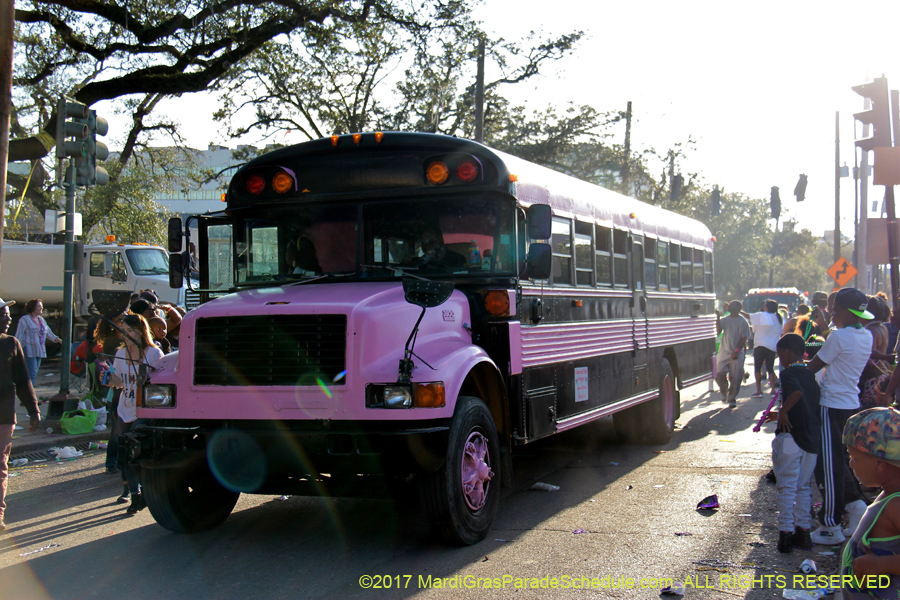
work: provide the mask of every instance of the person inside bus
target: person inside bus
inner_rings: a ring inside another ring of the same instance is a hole
[[[315,247],[312,241],[306,235],[302,235],[295,240],[290,241],[285,250],[285,260],[287,267],[287,275],[312,276],[321,274],[322,270],[317,258]]]
[[[420,237],[421,256],[413,258],[411,262],[422,268],[428,269],[447,270],[453,272],[465,269],[468,262],[464,256],[446,247],[441,230],[435,226],[425,227]]]

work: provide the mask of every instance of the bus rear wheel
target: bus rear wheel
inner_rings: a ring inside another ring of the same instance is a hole
[[[454,544],[469,545],[479,542],[486,537],[499,506],[501,472],[498,436],[489,410],[480,398],[463,396],[458,400],[450,431],[446,462],[439,470],[422,476],[420,489],[425,515],[433,531],[443,540]]]
[[[160,526],[177,533],[194,533],[210,529],[222,523],[229,515],[235,506],[240,494],[227,489],[218,482],[205,464],[194,469],[164,468],[143,468],[142,493],[145,497],[150,512]]]
[[[677,408],[678,394],[675,388],[675,378],[673,369],[667,359],[662,359],[660,365],[659,394],[657,398],[639,406],[642,411],[642,420],[644,424],[644,442],[649,445],[658,445],[667,444],[673,435]]]

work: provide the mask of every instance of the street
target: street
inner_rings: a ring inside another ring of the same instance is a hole
[[[660,447],[619,447],[610,418],[515,450],[515,487],[504,491],[500,512],[486,541],[461,549],[430,542],[413,496],[397,501],[242,495],[233,514],[219,528],[197,535],[175,535],[157,525],[147,510],[132,518],[114,500],[122,490],[119,476],[104,473],[101,453],[65,462],[31,464],[12,470],[7,511],[8,533],[0,539],[0,586],[6,599],[126,598],[136,599],[339,598],[655,598],[667,578],[687,585],[685,598],[780,598],[806,557],[817,561],[820,573],[834,572],[838,557],[819,554],[837,549],[822,546],[785,555],[778,554],[774,486],[762,477],[769,470],[773,424],[754,434],[752,429],[770,398],[749,399],[753,384],[743,386],[736,409],[729,409],[705,382],[682,391],[682,414],[671,444]],[[709,494],[718,494],[720,510],[696,511],[695,505]],[[529,489],[538,480],[561,487],[556,493]],[[567,589],[573,580],[588,581],[587,589]],[[550,578],[558,578],[558,589],[552,589]]]

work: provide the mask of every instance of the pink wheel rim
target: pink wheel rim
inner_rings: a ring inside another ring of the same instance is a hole
[[[464,445],[461,474],[463,493],[467,505],[471,510],[476,511],[480,509],[485,505],[489,488],[489,483],[494,474],[490,467],[490,459],[487,438],[479,432],[473,431],[468,437]]]

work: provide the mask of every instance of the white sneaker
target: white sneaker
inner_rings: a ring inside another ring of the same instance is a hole
[[[829,527],[825,526],[822,526],[810,533],[810,537],[814,544],[829,545],[836,545],[845,541],[846,537],[844,536],[840,526]]]
[[[866,510],[867,506],[864,501],[860,499],[845,505],[845,510],[848,517],[848,526],[842,530],[843,535],[850,538],[856,530],[861,519]]]

